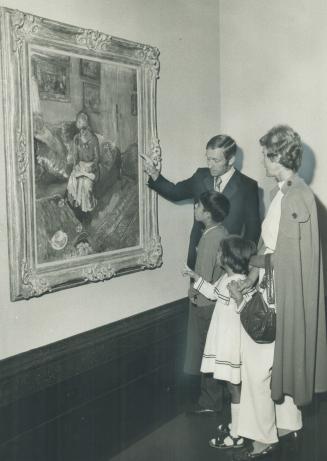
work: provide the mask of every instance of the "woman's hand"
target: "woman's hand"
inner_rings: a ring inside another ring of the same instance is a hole
[[[192,270],[185,264],[183,269],[182,270],[182,275],[185,276],[189,276],[189,277],[194,279],[196,283],[199,279],[201,277]]]
[[[242,281],[238,281],[232,280],[227,286],[228,289],[231,297],[236,301],[237,305],[239,305],[241,304],[243,300],[243,295],[240,286],[240,282],[244,282]]]
[[[242,293],[244,293],[251,289],[256,283],[258,279],[259,273],[259,272],[258,268],[254,267],[250,270],[248,277],[244,280],[239,280],[238,282],[239,288]]]
[[[139,155],[144,161],[144,171],[151,177],[153,181],[156,181],[158,177],[160,172],[155,163],[150,157],[144,154],[139,154]]]
[[[248,291],[252,288],[255,283],[250,279],[248,278],[244,280],[241,280],[237,283],[239,283],[239,290],[242,292],[240,293],[244,293]]]

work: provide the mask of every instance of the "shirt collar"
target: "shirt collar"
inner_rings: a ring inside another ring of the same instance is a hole
[[[232,166],[227,172],[220,176],[222,183],[225,184],[227,183],[234,173],[235,172],[235,168]]]

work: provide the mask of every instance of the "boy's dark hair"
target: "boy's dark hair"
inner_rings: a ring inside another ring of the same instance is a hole
[[[214,191],[206,191],[200,195],[199,200],[202,204],[205,210],[211,214],[212,220],[218,223],[223,221],[227,216],[229,212],[230,208],[230,203],[228,199],[221,193]]]
[[[247,275],[249,271],[249,262],[251,257],[257,253],[257,248],[254,242],[242,238],[238,236],[230,236],[230,237],[223,239],[220,246],[221,248],[221,264],[230,267],[234,273]]]

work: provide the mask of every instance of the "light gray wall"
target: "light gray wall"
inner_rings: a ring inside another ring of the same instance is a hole
[[[47,0],[3,0],[1,5],[86,28],[93,28],[112,35],[156,46],[160,49],[161,72],[158,84],[158,130],[163,153],[163,173],[173,180],[182,179],[193,173],[194,169],[204,160],[204,147],[207,140],[219,131],[219,67],[218,0],[95,0],[91,2],[76,0],[58,0],[51,2]],[[161,269],[133,274],[102,283],[92,284],[44,296],[38,299],[10,303],[9,296],[5,171],[3,145],[0,144],[0,189],[1,205],[0,214],[0,358],[10,356],[123,318],[185,296],[187,291],[187,281],[179,275],[187,254],[187,243],[192,220],[192,207],[188,205],[178,206],[159,199],[159,223],[164,251],[164,263]],[[0,131],[0,143],[4,138]]]
[[[323,0],[220,0],[221,102],[221,129],[235,135],[244,152],[243,166],[245,171],[259,180],[261,185],[267,190],[271,187],[271,181],[266,181],[258,139],[271,127],[280,123],[287,123],[297,130],[306,146],[302,174],[323,203],[327,205],[327,191],[325,175],[327,164],[327,140],[326,136],[327,116],[326,104],[327,98],[327,55],[326,51],[327,33],[326,23],[327,13],[327,2]]]
[[[288,123],[300,134],[305,146],[302,166],[299,173],[311,187],[317,198],[319,221],[325,271],[325,290],[327,290],[327,194],[326,180],[327,160],[327,139],[326,135],[327,117],[326,103],[327,99],[327,55],[326,51],[327,35],[326,21],[327,15],[327,1],[321,0],[220,0],[220,38],[221,130],[235,135],[244,153],[243,164],[244,171],[258,180],[265,192],[264,196],[266,207],[269,202],[269,192],[274,184],[272,180],[266,178],[258,139],[271,127],[280,123]]]

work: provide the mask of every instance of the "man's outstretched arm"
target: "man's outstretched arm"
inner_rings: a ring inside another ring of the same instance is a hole
[[[161,175],[157,166],[149,156],[139,154],[144,161],[144,170],[149,176],[148,184],[150,188],[154,190],[162,196],[167,199],[173,201],[177,201],[194,198],[193,195],[193,191],[192,187],[193,177],[187,179],[179,182],[175,184],[167,179]]]

